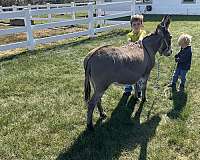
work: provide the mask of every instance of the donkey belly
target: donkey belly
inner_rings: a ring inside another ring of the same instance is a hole
[[[131,70],[126,68],[122,68],[121,70],[116,73],[114,77],[115,77],[115,81],[120,84],[134,84],[142,77],[143,73],[143,71],[139,71],[134,68]]]
[[[108,85],[114,82],[121,84],[133,84],[137,82],[142,76],[144,74],[145,68],[143,64],[135,62],[131,63],[124,63],[116,61],[113,61],[113,59],[108,59],[101,61],[101,59],[99,59],[99,60],[92,63],[91,70],[91,78],[95,81],[95,85],[97,83],[102,85],[103,84]]]

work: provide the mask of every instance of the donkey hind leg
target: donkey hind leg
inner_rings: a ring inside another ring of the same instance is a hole
[[[106,119],[107,115],[106,117],[106,114],[103,109],[101,102],[101,98],[100,98],[97,104],[97,107],[100,114],[100,119],[102,120]]]
[[[147,80],[145,80],[143,85],[142,88],[142,102],[143,102],[147,101],[146,96],[146,90],[147,84]]]
[[[92,97],[88,103],[88,107],[87,118],[87,127],[89,130],[93,130],[94,129],[93,126],[92,117],[93,119],[93,113],[94,109],[98,102],[101,98],[103,94],[103,92],[94,91],[94,93]]]

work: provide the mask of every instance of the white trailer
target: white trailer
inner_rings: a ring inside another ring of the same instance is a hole
[[[136,0],[136,4],[135,7],[136,13],[147,14],[164,14],[183,15],[200,15],[200,0]],[[120,12],[130,10],[130,6],[125,5],[121,5],[116,8],[113,8],[108,11]],[[127,0],[105,0],[105,2],[120,2],[125,1]]]

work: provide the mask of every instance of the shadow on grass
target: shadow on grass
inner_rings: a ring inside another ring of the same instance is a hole
[[[181,118],[181,114],[186,105],[187,101],[187,93],[181,91],[177,91],[176,90],[172,91],[172,93],[173,106],[172,110],[167,113],[167,116],[172,119],[176,119]]]
[[[57,160],[98,160],[105,159],[103,160],[112,159],[119,159],[122,153],[122,152],[126,152],[133,151],[138,146],[140,146],[140,153],[138,159],[141,160],[147,160],[147,147],[148,143],[155,134],[158,125],[161,119],[158,115],[153,116],[144,123],[140,123],[140,115],[144,106],[143,103],[138,104],[134,97],[131,97],[127,104],[128,97],[123,96],[115,109],[112,114],[110,119],[103,123],[99,119],[95,126],[95,132],[83,131],[70,147],[63,149],[59,155],[58,154]],[[130,118],[133,112],[136,105],[139,105],[139,107],[133,118]]]

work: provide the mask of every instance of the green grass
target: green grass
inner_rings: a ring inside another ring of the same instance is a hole
[[[52,18],[57,18],[65,20],[70,20],[71,19],[72,21],[72,15],[70,14],[52,14],[52,16],[51,14]],[[86,18],[88,14],[87,12],[79,12],[75,14],[76,19]],[[39,21],[34,21],[34,24],[39,24],[48,23],[48,20],[37,20]],[[48,15],[41,15],[39,16],[35,16],[34,19],[35,17],[40,18],[48,18]]]
[[[174,63],[173,55],[169,58],[161,57],[161,79],[159,82],[160,88],[158,93],[155,92],[153,87],[156,79],[156,68],[153,69],[148,85],[148,101],[144,104],[136,103],[132,97],[128,101],[128,107],[125,106],[126,98],[121,96],[124,88],[112,85],[103,97],[103,105],[108,116],[105,122],[100,123],[98,119],[98,111],[94,111],[95,132],[91,133],[85,131],[87,110],[83,101],[83,86],[84,74],[82,62],[84,58],[90,50],[100,45],[107,44],[111,44],[119,46],[126,42],[126,34],[129,30],[117,30],[113,32],[103,34],[94,39],[90,40],[85,37],[62,41],[55,44],[47,45],[32,52],[24,52],[20,55],[7,59],[2,59],[0,63],[0,150],[0,159],[4,160],[9,159],[31,159],[88,160],[103,160],[118,159],[143,160],[147,159],[156,160],[190,160],[198,160],[200,156],[200,143],[199,139],[200,135],[200,100],[199,83],[200,75],[199,46],[200,22],[196,21],[173,21],[170,27],[170,30],[173,36],[173,48],[175,54],[179,49],[176,42],[179,35],[183,32],[187,32],[193,36],[193,61],[191,70],[188,74],[187,88],[184,94],[176,93],[172,94],[172,101],[168,97],[168,92],[164,93],[165,85],[170,80]],[[145,22],[145,29],[152,32],[158,22]]]

